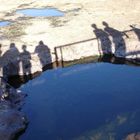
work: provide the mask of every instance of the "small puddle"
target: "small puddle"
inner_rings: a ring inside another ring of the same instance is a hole
[[[33,17],[42,16],[50,17],[53,16],[64,16],[64,13],[58,10],[53,8],[54,9],[51,8],[49,9],[30,9],[18,10],[17,13],[21,13],[28,16],[35,16]]]
[[[6,26],[10,24],[10,22],[8,21],[0,21],[0,27]]]

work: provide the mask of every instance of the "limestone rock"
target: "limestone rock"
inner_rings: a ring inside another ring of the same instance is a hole
[[[15,136],[18,133],[24,130],[25,129],[28,122],[24,113],[20,112],[19,110],[24,102],[25,94],[21,93],[21,91],[19,91],[13,88],[8,84],[7,85],[6,81],[1,78],[0,79],[0,113],[0,140],[12,140]],[[5,95],[6,92],[6,97]]]
[[[125,140],[140,140],[140,133],[131,133],[133,134],[129,134],[126,138]]]
[[[6,109],[2,110],[1,108],[0,113],[0,139],[3,140],[12,140],[14,138],[15,134],[16,134],[22,131],[26,128],[27,121],[24,115],[25,114],[23,114],[20,112],[14,109]]]

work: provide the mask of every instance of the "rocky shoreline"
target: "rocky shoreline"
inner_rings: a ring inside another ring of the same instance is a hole
[[[7,83],[4,79],[0,77],[0,111],[0,139],[3,140],[13,140],[17,134],[23,131],[26,127],[28,123],[27,119],[24,113],[23,114],[20,110],[24,102],[24,98],[26,97],[26,94],[25,94],[20,91],[15,89],[8,84]]]

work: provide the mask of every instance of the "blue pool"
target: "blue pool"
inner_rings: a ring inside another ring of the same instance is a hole
[[[52,8],[47,8],[49,9],[28,9],[18,10],[17,13],[21,13],[27,16],[31,16],[35,17],[40,16],[50,17],[57,16],[64,16],[64,13],[56,9]]]
[[[28,94],[23,110],[27,115],[30,122],[26,131],[18,140],[94,140],[121,140],[125,137],[130,133],[140,131],[140,86],[140,67],[133,66],[129,65],[118,65],[107,63],[100,62],[102,63],[96,63],[80,64],[69,67],[63,68],[59,68],[47,71],[43,73],[38,77],[21,86],[20,89]]]
[[[10,24],[10,22],[6,21],[0,21],[0,27],[6,26]]]

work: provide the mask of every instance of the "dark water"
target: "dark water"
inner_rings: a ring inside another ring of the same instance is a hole
[[[120,140],[125,137],[128,133],[140,131],[140,73],[140,67],[131,66],[125,65],[117,65],[106,63],[90,63],[88,64],[80,64],[65,68],[60,68],[44,72],[40,77],[36,78],[24,85],[19,89],[21,89],[30,95],[26,98],[26,103],[23,108],[23,110],[27,115],[30,122],[26,132],[18,139],[23,140],[94,140]]]
[[[33,17],[41,16],[45,16],[49,17],[56,16],[64,16],[64,13],[56,9],[49,8],[47,9],[30,9],[18,10],[17,13],[21,13],[28,16],[35,16]]]

